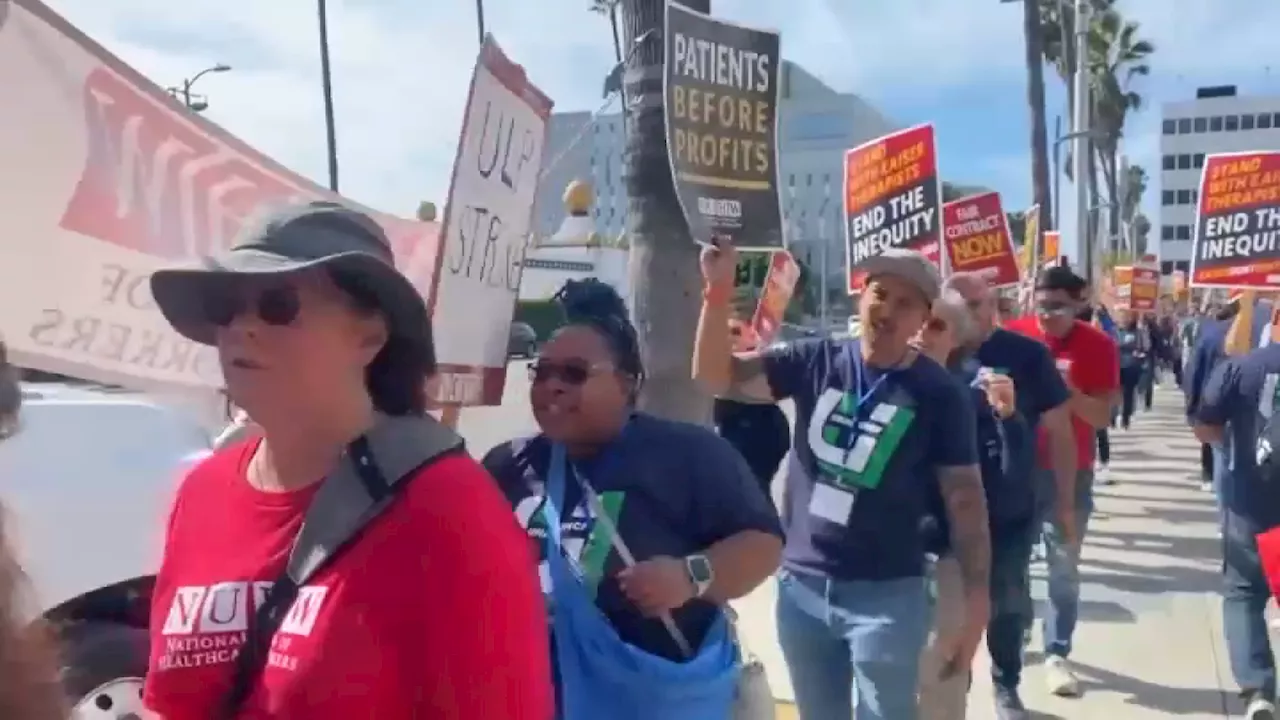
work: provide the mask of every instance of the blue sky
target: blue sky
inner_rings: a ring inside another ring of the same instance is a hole
[[[783,53],[838,89],[859,93],[903,126],[931,120],[937,125],[943,176],[998,189],[1011,209],[1026,206],[1030,196],[1029,138],[1020,6],[990,0],[712,0],[716,15],[783,32]],[[329,0],[343,193],[386,211],[409,215],[421,199],[444,200],[477,42],[473,0]],[[173,84],[209,65],[228,62],[234,71],[201,79],[198,90],[209,95],[209,117],[295,170],[323,183],[325,162],[314,0],[276,0],[238,3],[232,14],[224,0],[46,0],[82,29],[161,84]],[[1120,7],[1157,47],[1152,76],[1137,87],[1151,108],[1132,118],[1123,151],[1153,175],[1146,204],[1154,218],[1158,179],[1159,106],[1193,96],[1198,85],[1235,83],[1243,93],[1280,95],[1280,59],[1273,35],[1280,26],[1280,4],[1272,0],[1120,0]],[[596,108],[601,78],[613,63],[607,22],[585,11],[587,0],[485,0],[490,32],[564,111]],[[1063,109],[1062,83],[1049,72],[1049,118]],[[1069,219],[1071,188],[1062,191]]]

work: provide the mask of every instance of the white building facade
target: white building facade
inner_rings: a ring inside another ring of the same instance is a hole
[[[1220,153],[1271,150],[1280,150],[1280,96],[1239,96],[1234,86],[1199,88],[1196,99],[1165,104],[1162,109],[1160,204],[1157,247],[1163,275],[1177,270],[1188,271],[1194,232],[1199,187],[1205,156]]]
[[[895,129],[895,125],[859,96],[834,90],[794,63],[784,61],[780,72],[781,98],[779,116],[779,165],[785,233],[793,253],[815,271],[825,266],[831,288],[843,287],[844,243],[841,194],[844,151]],[[592,122],[589,112],[571,112],[552,115],[546,152],[547,174],[540,185],[535,214],[535,232],[544,238],[555,234],[566,213],[561,197],[567,184],[577,178],[591,183],[596,195],[592,212],[598,233],[610,239],[619,236],[625,229],[627,200],[623,164],[625,129],[620,115],[604,115]],[[524,282],[542,283],[537,266],[548,250],[531,251]]]

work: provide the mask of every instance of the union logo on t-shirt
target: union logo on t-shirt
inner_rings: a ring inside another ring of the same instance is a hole
[[[175,591],[160,634],[164,637],[164,648],[154,668],[161,671],[231,663],[245,642],[250,618],[264,602],[273,583],[262,581],[231,581],[202,586],[179,586]],[[292,650],[293,638],[309,636],[314,629],[328,593],[328,586],[304,585],[283,619],[273,639],[267,665],[290,670],[296,669],[297,659]]]

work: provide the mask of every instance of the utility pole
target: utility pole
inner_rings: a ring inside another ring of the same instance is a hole
[[[335,193],[339,192],[338,169],[338,159],[336,141],[336,128],[329,46],[326,0],[317,0],[317,14],[318,18],[323,101],[326,127],[329,185],[330,190]]]
[[[1094,239],[1091,235],[1090,189],[1094,179],[1090,175],[1091,136],[1089,132],[1091,109],[1089,66],[1090,51],[1088,39],[1091,22],[1091,9],[1089,0],[1076,0],[1075,6],[1076,54],[1075,73],[1073,78],[1074,88],[1073,128],[1074,138],[1073,170],[1077,194],[1076,203],[1076,213],[1075,252],[1070,253],[1071,259],[1092,287],[1094,281]]]
[[[823,333],[827,333],[829,329],[828,294],[829,250],[829,239],[827,231],[827,213],[830,202],[830,181],[829,176],[824,179],[822,204],[820,206],[818,218],[818,232],[820,244],[820,296],[819,305],[820,325]]]
[[[1061,145],[1063,141],[1062,118],[1060,113],[1055,118],[1055,135],[1052,158],[1053,177],[1052,181],[1053,193],[1053,207],[1058,209],[1059,216],[1048,220],[1051,230],[1061,230],[1060,216],[1062,207],[1061,200]]]

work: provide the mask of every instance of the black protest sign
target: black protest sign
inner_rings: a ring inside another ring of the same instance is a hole
[[[783,246],[781,211],[777,174],[777,113],[779,92],[780,36],[716,20],[668,1],[666,18],[664,90],[667,143],[675,188],[694,239],[706,243],[717,237],[727,238],[739,247],[759,248]]]

